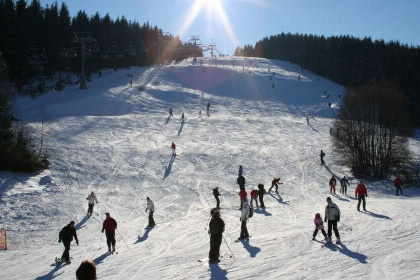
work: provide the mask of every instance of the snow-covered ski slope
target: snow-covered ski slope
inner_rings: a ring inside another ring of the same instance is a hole
[[[102,71],[103,77],[93,77],[86,90],[81,90],[75,85],[61,92],[49,93],[35,99],[19,99],[16,103],[19,112],[30,125],[38,130],[42,114],[47,120],[47,144],[52,164],[51,169],[31,176],[0,172],[1,201],[1,223],[8,228],[8,251],[0,251],[0,279],[75,279],[75,272],[81,261],[89,259],[97,263],[98,279],[420,279],[419,191],[415,188],[403,189],[405,196],[396,197],[392,181],[368,182],[367,212],[357,212],[354,191],[357,180],[338,162],[339,156],[332,151],[329,134],[332,121],[340,105],[339,95],[344,93],[343,87],[287,62],[254,58],[227,57],[216,59],[203,58],[204,67],[190,60],[159,67],[136,68]],[[323,214],[329,192],[328,182],[332,174],[341,177],[347,174],[352,184],[347,194],[332,198],[342,211],[339,227],[343,245],[320,248],[322,234],[318,232],[317,241],[311,241],[315,212]],[[265,196],[266,210],[256,209],[247,227],[252,238],[247,242],[234,242],[240,231],[237,171],[240,164],[244,167],[247,194],[261,182],[268,191],[272,179],[279,175],[284,184],[279,186],[279,195],[272,193]],[[196,261],[208,257],[209,241],[207,231],[210,209],[216,205],[211,190],[217,186],[221,194],[221,213],[226,225],[221,251],[224,257],[221,263],[208,266]],[[61,257],[63,246],[58,241],[58,232],[71,221],[75,220],[80,244],[71,243],[72,264],[59,267],[50,267],[56,256]],[[118,221],[117,242],[118,255],[106,255],[105,237],[100,232],[107,211]],[[156,229],[144,230],[147,223],[146,196],[154,200]],[[94,190],[99,201],[91,218],[86,219],[87,195]],[[170,142],[176,142],[178,156],[171,159]],[[319,153],[322,148],[326,154],[326,166],[320,166]],[[411,146],[417,154],[420,146],[417,140],[411,140]],[[169,106],[174,110],[174,118],[168,118]],[[206,112],[206,102],[211,102],[210,112]],[[305,118],[309,110],[311,114],[308,125]],[[180,121],[183,111],[187,121]],[[131,79],[134,87],[128,87]],[[324,90],[330,97],[324,97]]]

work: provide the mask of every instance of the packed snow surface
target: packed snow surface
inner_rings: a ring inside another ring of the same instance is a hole
[[[91,259],[97,264],[98,279],[420,279],[420,239],[419,190],[414,187],[403,187],[404,196],[396,196],[392,181],[365,182],[368,188],[367,212],[357,212],[354,190],[359,179],[352,176],[347,168],[339,164],[340,155],[333,153],[330,138],[330,127],[339,110],[343,87],[288,62],[255,58],[225,57],[216,59],[203,58],[194,63],[190,60],[155,67],[103,70],[102,77],[93,76],[86,90],[80,90],[76,84],[60,92],[47,93],[35,99],[19,98],[15,104],[20,116],[39,134],[42,118],[46,119],[46,145],[51,161],[51,169],[35,174],[0,173],[0,221],[7,230],[8,251],[0,251],[0,279],[75,279],[75,272],[82,260]],[[247,194],[261,182],[268,192],[273,177],[282,177],[278,193],[265,194],[266,209],[257,209],[248,224],[250,240],[234,243],[240,232],[239,189],[236,183],[239,165],[243,165]],[[340,208],[342,213],[339,225],[342,245],[321,248],[322,234],[312,241],[314,215],[319,212],[323,217],[328,195]],[[226,224],[221,251],[223,259],[219,264],[208,265],[197,261],[208,257],[209,245],[208,225],[210,209],[217,205],[211,191],[217,186],[221,194],[221,215]],[[50,266],[56,257],[61,257],[63,246],[58,240],[58,232],[73,219],[76,223],[79,246],[73,241],[70,254],[73,258],[71,265]],[[118,221],[117,239],[117,254],[109,256],[101,228],[107,211]],[[328,182],[333,173],[339,181],[346,174],[351,182],[347,195],[330,196]],[[146,201],[148,195],[154,202],[156,227],[150,230],[144,229],[147,224]],[[92,217],[87,218],[87,196],[93,190],[99,198]],[[413,138],[409,146],[418,154],[420,144]],[[325,153],[326,166],[320,166],[319,153],[321,148]],[[177,144],[177,157],[171,157],[170,142]],[[171,118],[168,113],[170,106],[175,114]]]

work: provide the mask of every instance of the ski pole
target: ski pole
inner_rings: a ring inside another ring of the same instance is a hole
[[[351,231],[352,231],[352,227],[348,226],[342,222],[340,220],[340,223]]]
[[[207,226],[208,226],[210,221],[212,217],[210,215],[210,217],[206,225],[205,230],[207,230]]]
[[[117,231],[119,234],[121,238],[127,247],[128,248],[129,247],[122,236],[118,229],[117,230]]]
[[[233,253],[225,239],[225,238],[222,234],[223,239],[227,246],[231,254],[231,258],[232,256],[234,260],[236,260]]]

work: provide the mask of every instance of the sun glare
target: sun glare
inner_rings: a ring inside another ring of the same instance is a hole
[[[181,28],[180,33],[181,38],[191,26],[201,11],[206,12],[206,20],[212,29],[216,29],[220,24],[223,28],[223,32],[227,32],[230,39],[235,46],[238,41],[235,35],[226,12],[223,5],[222,0],[195,0],[189,9],[187,13],[187,17],[184,22]],[[209,26],[205,27],[208,28]]]

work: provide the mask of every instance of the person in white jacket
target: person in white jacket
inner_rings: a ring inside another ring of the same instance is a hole
[[[98,203],[97,198],[93,191],[92,191],[90,195],[89,194],[87,198],[86,198],[88,201],[88,211],[87,215],[90,216],[92,215],[93,209],[95,202]]]
[[[249,238],[249,234],[247,228],[247,222],[249,218],[250,206],[246,197],[243,199],[243,203],[242,207],[240,220],[241,222],[241,231],[240,236],[238,239],[238,240],[242,240],[246,238]]]
[[[327,242],[331,242],[332,232],[333,229],[336,238],[336,242],[339,243],[340,241],[340,237],[337,224],[340,219],[340,210],[338,206],[334,203],[332,201],[330,197],[327,197],[327,203],[328,203],[326,207],[325,212],[324,222],[328,222],[328,228],[327,235],[328,237]]]
[[[153,216],[153,214],[155,210],[154,204],[152,200],[148,197],[147,198],[147,206],[145,211],[148,212],[149,212],[149,222],[147,227],[153,227],[155,226],[155,222]]]

